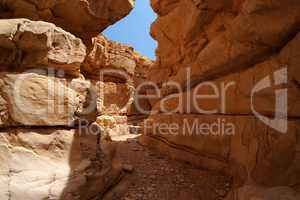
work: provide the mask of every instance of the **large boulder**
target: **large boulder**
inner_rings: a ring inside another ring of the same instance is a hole
[[[17,71],[19,72],[34,68],[46,68],[48,67],[62,69],[67,73],[74,76],[80,76],[80,66],[86,55],[86,48],[80,39],[58,27],[50,23],[38,21],[38,22],[25,19],[9,19],[7,20],[0,20],[0,57],[1,71]]]
[[[28,200],[42,200],[40,199],[67,200],[80,199],[85,200],[90,199],[98,195],[100,196],[112,185],[118,180],[122,169],[117,164],[107,163],[111,158],[102,161],[96,158],[96,136],[90,135],[80,135],[79,130],[67,130],[50,128],[48,129],[13,129],[1,131],[0,138],[0,196],[1,200],[17,200],[21,199]],[[105,156],[110,157],[109,152],[111,151],[106,151]],[[104,146],[102,151],[105,152]]]
[[[39,20],[51,22],[80,37],[88,39],[102,32],[105,28],[119,20],[128,14],[134,6],[134,0],[78,0],[66,1],[68,0],[44,0],[42,1],[38,0],[2,0],[0,3],[0,18],[27,18],[33,20]]]
[[[76,79],[69,81],[62,79],[33,73],[15,74],[9,74],[5,73],[0,76],[0,106],[1,110],[0,127],[21,126],[72,126],[76,120],[80,118],[80,114],[83,110],[85,104],[87,100],[87,92],[89,88],[89,82]]]

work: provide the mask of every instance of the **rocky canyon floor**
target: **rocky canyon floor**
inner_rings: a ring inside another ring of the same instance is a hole
[[[223,199],[231,188],[231,182],[230,178],[217,173],[203,170],[192,166],[188,164],[182,163],[172,160],[165,156],[155,152],[151,151],[139,143],[137,138],[127,139],[126,141],[117,143],[116,157],[123,163],[126,172],[123,178],[114,188],[104,195],[104,198],[98,197],[97,200],[103,199],[106,200],[170,200],[174,199],[181,200],[219,200]]]

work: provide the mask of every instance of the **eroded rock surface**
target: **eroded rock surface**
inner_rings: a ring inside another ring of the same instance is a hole
[[[149,78],[161,88],[159,93],[148,89],[147,94],[159,94],[157,98],[149,101],[153,107],[150,117],[144,124],[145,134],[140,140],[145,144],[169,155],[174,158],[195,164],[209,169],[225,171],[232,175],[236,186],[243,186],[244,184],[263,185],[264,187],[254,191],[253,195],[246,190],[242,190],[234,199],[244,200],[248,198],[269,199],[276,198],[277,189],[267,188],[280,186],[295,187],[299,185],[300,177],[295,174],[299,174],[299,74],[298,69],[299,57],[300,3],[295,0],[264,1],[258,0],[209,1],[183,0],[152,0],[151,4],[158,16],[151,29],[151,34],[158,42],[156,53],[158,57],[157,64],[151,69]],[[230,122],[235,128],[234,134],[227,134],[224,128]],[[278,132],[285,124],[284,119],[288,121],[287,130]],[[226,135],[214,134],[219,130]],[[292,199],[298,196],[287,194]],[[205,134],[196,134],[204,130]]]
[[[125,83],[105,82],[99,82],[96,84],[97,92],[97,109],[99,114],[105,115],[109,114],[113,115],[118,114],[126,114],[129,108],[133,102],[134,94],[134,88],[131,86]]]
[[[72,126],[82,110],[87,99],[87,90],[89,87],[89,83],[84,81],[81,85],[76,84],[81,80],[74,79],[70,82],[56,78],[32,73],[28,73],[26,74],[2,74],[0,77],[0,90],[2,113],[0,127],[21,126],[19,125],[28,126]]]
[[[108,40],[100,34],[104,29],[129,13],[135,3],[131,0],[42,0],[0,0],[0,41],[0,128],[0,199],[37,199],[60,199],[67,200],[100,198],[113,185],[120,180],[121,168],[114,158],[115,146],[110,139],[130,133],[129,120],[147,117],[134,103],[139,102],[141,108],[151,112],[143,127],[144,135],[139,141],[172,157],[202,168],[218,171],[233,178],[234,189],[228,196],[229,200],[242,200],[253,198],[268,200],[282,198],[298,199],[299,195],[293,190],[299,188],[300,161],[299,120],[300,103],[299,82],[299,59],[300,3],[296,0],[263,1],[259,0],[152,0],[151,5],[159,16],[152,26],[151,34],[159,43],[156,63],[136,53],[131,47]],[[230,84],[221,94],[223,99],[205,97],[192,102],[188,101],[199,94],[210,95],[213,91],[209,84],[198,88],[205,80],[214,85]],[[157,83],[162,95],[156,99],[146,99],[152,92],[149,88],[135,89],[148,80]],[[227,181],[213,193],[205,183],[201,182],[211,194],[205,196],[224,198],[232,186]],[[276,127],[288,129],[285,133],[268,126],[273,117],[287,120],[287,127]],[[176,81],[183,90],[163,84],[171,81]],[[253,90],[259,83],[263,83],[260,91],[252,98]],[[177,198],[192,199],[191,194],[179,193]],[[268,119],[265,123],[258,119],[258,114]],[[50,69],[51,75],[42,73],[44,68]],[[19,74],[28,69],[36,69],[30,73]],[[174,172],[163,169],[171,178]],[[191,69],[190,76],[185,75],[187,67]],[[127,165],[125,170],[134,171],[131,165]],[[145,95],[143,99],[135,99],[136,95]],[[91,104],[90,114],[84,111]],[[286,111],[283,104],[286,99],[288,103]],[[152,185],[146,192],[153,193]],[[65,74],[57,73],[60,68]],[[81,127],[83,120],[87,127]],[[205,109],[213,112],[203,113]],[[135,147],[133,151],[142,151]]]
[[[49,67],[62,69],[67,73],[74,76],[80,76],[80,66],[84,59],[86,54],[86,48],[80,39],[67,32],[62,29],[57,27],[53,24],[39,21],[37,22],[26,19],[2,19],[0,22],[0,50],[1,54],[0,57],[1,71],[17,71],[21,72],[29,69],[38,68],[45,68]]]
[[[248,200],[254,199],[269,200],[277,199],[280,200],[288,199],[292,200],[296,200],[300,198],[299,194],[298,194],[290,188],[286,187],[281,187],[267,188],[256,186],[249,186],[249,185],[242,188],[241,188],[234,193],[230,195],[229,196],[226,200],[241,200],[239,199]]]
[[[87,75],[99,78],[99,73],[103,70],[108,70],[102,75],[118,76],[116,72],[118,70],[125,73],[125,75],[119,75],[121,79],[127,78],[126,75],[132,77],[136,74],[142,74],[145,67],[147,71],[153,64],[153,62],[147,58],[141,55],[134,51],[132,47],[109,40],[105,36],[100,35],[100,36],[93,38],[91,46],[88,46],[88,54],[85,61],[83,66],[83,70]],[[113,71],[109,74],[110,69]]]
[[[143,115],[137,108],[136,104],[137,96],[146,94],[146,87],[138,87],[148,80],[148,76],[150,69],[152,69],[155,62],[147,58],[134,51],[132,47],[109,40],[101,35],[92,39],[92,44],[88,45],[88,54],[82,66],[82,73],[88,78],[93,80],[93,85],[96,91],[98,97],[97,100],[97,108],[99,113],[104,114],[116,114]],[[140,98],[139,103],[143,109],[149,111],[151,109],[147,98]]]
[[[85,64],[83,68],[88,74],[93,74],[98,75],[99,71],[105,69],[111,69],[122,70],[128,74],[132,76],[134,74],[136,66],[136,62],[133,56],[133,49],[129,47],[116,42],[111,41],[107,39],[103,36],[98,36],[93,39],[92,47],[87,57]]]
[[[0,185],[1,191],[0,196],[3,200],[8,199],[17,200],[22,199],[26,200],[33,199],[62,199],[67,200],[78,199],[88,199],[102,193],[119,178],[122,169],[116,165],[112,166],[108,161],[104,161],[106,165],[105,169],[102,169],[103,165],[97,162],[95,151],[96,146],[94,136],[80,136],[79,130],[69,130],[49,128],[50,129],[13,129],[1,131],[0,140],[0,165],[1,169],[0,174]],[[109,157],[111,155],[105,154]],[[104,170],[101,174],[101,170]]]
[[[107,27],[124,17],[130,12],[134,5],[134,0],[105,0],[101,1],[97,0],[74,0],[70,1],[64,0],[45,0],[41,1],[35,0],[2,0],[0,3],[0,18],[27,18],[33,20],[39,20],[51,22],[64,29],[82,38],[90,39],[91,37],[95,36],[101,32]]]
[[[129,132],[128,120],[127,116],[113,115],[102,115],[97,118],[96,123],[100,125],[103,129],[103,133],[104,137],[109,137],[113,140],[121,136],[127,135],[131,134]]]
[[[184,86],[186,79],[185,67],[191,67],[191,77],[193,84],[239,70],[253,65],[271,55],[286,44],[299,30],[299,23],[300,19],[299,12],[300,7],[299,2],[295,0],[270,2],[266,2],[258,0],[233,1],[229,3],[226,1],[187,1],[179,0],[177,1],[169,0],[167,1],[153,1],[155,10],[159,10],[158,14],[160,15],[152,26],[152,34],[159,44],[157,52],[162,73],[168,72],[167,77],[170,80],[176,81]],[[190,13],[183,17],[182,13]]]
[[[95,82],[101,80],[92,78],[83,64],[94,52],[85,47],[90,44],[91,38],[99,34],[107,27],[128,14],[133,7],[135,1],[111,0],[99,1],[89,0],[85,1],[47,0],[43,1],[27,0],[0,1],[0,141],[0,200],[37,200],[46,199],[65,200],[101,198],[103,194],[119,181],[122,176],[122,166],[114,157],[115,145],[110,140],[110,134],[100,136],[100,128],[95,122],[98,115],[105,113],[126,115],[127,110],[120,111],[123,103],[127,101],[127,94],[129,90],[125,82],[115,78],[105,81],[105,94],[108,98],[104,104],[96,105],[102,101],[101,97],[93,87]],[[113,67],[127,73],[132,79],[130,87],[134,87],[136,68],[143,67],[144,60],[140,57],[135,55],[133,49],[118,44],[108,47],[104,44],[106,51],[99,53],[99,49],[95,48],[97,52],[92,57],[96,62],[89,64],[90,72],[96,75],[101,67]],[[118,95],[124,98],[114,98]]]
[[[299,120],[290,120],[288,123],[289,133],[282,134],[265,125],[253,116],[246,116],[198,115],[179,114],[167,115],[160,114],[154,115],[147,119],[143,128],[147,134],[141,141],[170,155],[174,158],[189,162],[207,169],[228,172],[233,174],[238,184],[242,184],[249,180],[270,186],[287,185],[291,186],[297,183],[300,177],[298,176],[300,168],[299,161],[300,156],[298,151],[299,147],[298,139],[299,129]],[[212,127],[206,124],[214,124]]]
[[[273,56],[247,69],[225,75],[210,81],[202,82],[195,87],[191,87],[186,91],[174,96],[165,99],[157,103],[153,108],[158,112],[163,112],[159,109],[164,108],[164,112],[183,113],[203,114],[201,111],[223,114],[249,115],[253,114],[252,107],[259,113],[272,116],[276,112],[281,112],[276,110],[275,92],[276,88],[280,87],[280,84],[272,84],[271,82],[267,82],[267,87],[262,90],[253,93],[253,89],[263,78],[268,77],[270,80],[278,78],[279,73],[283,76],[288,77],[282,82],[288,90],[287,98],[288,102],[288,116],[295,117],[299,117],[300,109],[300,94],[297,69],[300,62],[300,58],[298,55],[300,51],[300,34],[297,34],[278,54],[277,56]],[[201,98],[201,96],[208,94],[219,94],[220,98],[210,97],[212,98]],[[216,86],[217,89],[213,89],[211,85]]]

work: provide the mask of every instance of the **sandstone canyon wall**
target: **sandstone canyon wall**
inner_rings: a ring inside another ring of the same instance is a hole
[[[130,47],[109,40],[100,34],[107,27],[128,14],[134,6],[133,0],[39,0],[0,0],[0,200],[89,199],[100,197],[122,177],[122,165],[114,158],[115,146],[110,139],[129,132],[131,121],[147,118],[144,123],[144,133],[139,142],[172,157],[205,169],[222,172],[233,178],[234,187],[227,200],[250,200],[254,198],[268,200],[289,198],[298,200],[300,189],[300,70],[300,4],[298,0],[152,0],[151,4],[158,16],[151,29],[151,34],[158,42],[156,63],[138,54]],[[150,86],[136,92],[137,87],[146,80],[158,85],[160,96],[153,98],[154,90]],[[212,129],[200,124],[213,124]],[[136,95],[149,96],[140,100]],[[137,101],[140,106],[145,113],[135,105]],[[99,139],[100,128],[103,133]],[[286,109],[282,109],[287,101]]]
[[[88,40],[97,35],[110,25],[124,17],[130,12],[134,5],[134,0],[105,0],[101,1],[95,0],[72,0],[72,2],[65,0],[41,0],[43,1],[35,0],[1,0],[1,11],[0,18],[4,19],[13,18],[25,18],[37,21],[39,20],[53,23],[67,31],[71,32],[75,35]]]
[[[40,1],[24,0],[0,1],[0,133],[0,200],[8,200],[75,199],[91,199],[102,195],[122,177],[122,165],[114,159],[114,146],[110,139],[112,134],[116,133],[115,126],[123,126],[122,132],[128,131],[127,116],[139,116],[133,105],[135,89],[138,83],[145,80],[147,71],[152,66],[152,61],[139,55],[130,47],[110,41],[99,34],[107,27],[128,14],[134,6],[134,2],[130,0],[96,1],[60,1],[54,0]],[[99,75],[102,71],[107,71],[101,80]],[[102,136],[98,137],[101,128]],[[145,106],[149,106],[146,101]]]
[[[299,79],[300,25],[300,2],[296,0],[280,0],[274,1],[252,0],[152,0],[152,7],[158,15],[157,19],[152,25],[151,34],[159,42],[156,52],[158,59],[156,65],[150,72],[149,79],[161,86],[159,92],[148,89],[148,94],[160,94],[157,98],[150,101],[153,107],[150,117],[144,124],[145,135],[140,140],[145,144],[167,154],[176,159],[191,163],[205,169],[221,171],[233,176],[236,189],[245,185],[251,186],[233,192],[229,199],[250,199],[255,197],[265,199],[285,199],[276,195],[276,189],[256,189],[257,184],[261,187],[275,187],[285,186],[299,188],[300,178],[300,142],[299,137],[300,123],[299,119],[300,99]],[[217,128],[229,125],[233,129],[220,133]],[[280,127],[284,118],[288,119],[285,127]],[[285,105],[283,101],[289,102],[284,110]],[[287,89],[288,93],[283,93],[283,89]],[[213,125],[212,129],[207,125]],[[274,126],[270,127],[271,122]]]

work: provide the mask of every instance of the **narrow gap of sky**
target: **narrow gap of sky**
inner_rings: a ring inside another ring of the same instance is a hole
[[[136,0],[134,9],[132,10],[130,14],[118,22],[107,28],[103,33],[106,37],[112,40],[125,44],[132,46],[137,52],[150,58],[151,59],[155,59],[155,49],[157,45],[156,41],[151,38],[150,33],[150,27],[151,23],[155,20],[156,16],[150,5],[150,0]]]

